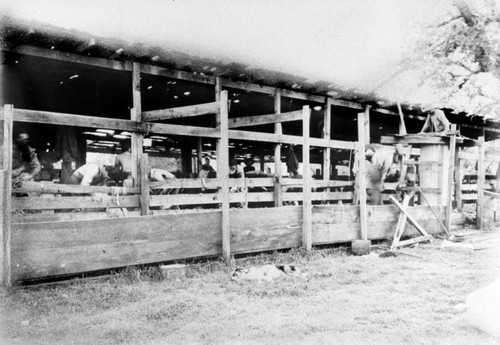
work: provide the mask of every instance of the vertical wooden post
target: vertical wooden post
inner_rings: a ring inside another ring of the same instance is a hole
[[[140,155],[139,167],[138,168],[138,173],[140,180],[139,179],[140,195],[140,199],[141,215],[149,215],[149,190],[148,167],[148,154],[144,153],[145,154]]]
[[[462,175],[464,171],[464,160],[460,158],[461,149],[459,149],[459,151],[455,153],[455,196],[457,211],[462,212],[463,205],[462,196]]]
[[[365,141],[364,139],[365,145],[370,143],[370,110],[371,106],[370,105],[366,105],[364,115],[364,131]]]
[[[215,86],[215,100],[216,102],[220,102],[221,98],[222,87],[220,79],[220,77],[216,77]],[[216,140],[216,145],[217,167],[219,167],[219,164],[229,164],[229,161],[223,162],[225,161],[220,161],[220,140]],[[215,115],[215,128],[220,128],[221,117],[220,110],[219,108],[219,113],[218,111]],[[219,168],[217,168],[217,177],[219,177]]]
[[[195,172],[198,173],[200,172],[201,166],[203,163],[202,144],[202,139],[203,138],[199,137],[197,139],[197,163],[195,168]]]
[[[230,207],[229,184],[228,178],[229,176],[229,160],[228,117],[228,95],[227,91],[222,91],[220,95],[220,133],[221,137],[216,141],[219,143],[218,162],[217,166],[218,172],[218,179],[221,184],[221,189],[222,225],[222,256],[226,262],[230,262]]]
[[[324,116],[323,123],[324,121],[323,130],[323,138],[328,142],[331,138],[331,112],[332,100],[331,98],[327,98],[324,111]],[[323,181],[329,181],[331,173],[331,149],[326,147],[323,151]]]
[[[275,168],[275,172],[274,195],[275,207],[279,207],[283,205],[282,194],[282,179],[283,171],[282,173],[281,154],[281,144],[275,144],[274,156]],[[275,94],[274,103],[274,113],[281,113],[281,90],[277,89]],[[275,123],[274,128],[275,134],[280,135],[282,134],[282,123]]]
[[[448,185],[446,199],[446,206],[445,213],[446,211],[445,220],[445,226],[449,233],[451,230],[451,216],[452,210],[453,192],[454,190],[453,185],[455,169],[455,164],[456,158],[455,160],[456,146],[456,134],[452,134],[450,138],[449,155],[448,178],[448,182],[447,180]],[[451,128],[452,131],[456,131],[456,125],[452,123]]]
[[[479,150],[477,178],[477,185],[478,183],[477,192],[476,215],[476,225],[477,229],[481,229],[482,225],[482,212],[484,196],[485,172],[485,141],[484,136],[478,138],[479,140]]]
[[[312,249],[312,213],[311,190],[310,152],[310,145],[309,141],[310,129],[310,111],[309,106],[304,106],[302,111],[303,115],[303,151],[302,155],[303,167],[303,214],[302,237],[302,243],[304,248],[308,251]]]
[[[147,154],[144,159],[143,148],[143,143],[144,135],[141,133],[133,133],[131,139],[132,176],[134,180],[134,185],[141,187],[140,201],[141,215],[149,215],[149,194],[148,171]],[[133,62],[132,79],[133,107],[131,110],[131,120],[138,122],[142,122],[142,111],[141,88],[140,76],[141,70],[141,66],[139,63]]]
[[[365,113],[358,113],[358,119],[357,117],[358,127],[357,158],[358,168],[358,174],[357,179],[359,196],[360,212],[360,222],[361,240],[368,240],[367,210],[366,195],[366,172],[365,149],[365,143],[366,135],[365,130],[366,128],[364,119]]]
[[[13,132],[13,115],[14,109],[12,105],[5,105],[3,111],[3,124],[1,141],[2,149],[1,153],[3,157],[0,168],[0,245],[0,286],[9,287],[12,285],[11,256],[11,205],[12,183],[12,154]]]

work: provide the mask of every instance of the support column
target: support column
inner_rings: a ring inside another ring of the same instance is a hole
[[[310,125],[310,111],[309,106],[303,106],[303,150],[302,154],[303,172],[303,210],[302,243],[303,247],[309,252],[312,248],[312,213],[311,190],[310,152],[310,145],[309,141]]]
[[[452,211],[453,191],[454,191],[453,187],[453,183],[455,175],[455,164],[456,158],[455,160],[456,146],[456,134],[452,134],[450,138],[449,154],[448,179],[447,184],[446,205],[445,226],[449,233],[451,230],[451,215]],[[451,131],[456,132],[456,125],[452,123],[451,127]]]
[[[331,98],[327,98],[324,111],[323,128],[323,138],[328,142],[331,138],[331,112],[332,100]],[[323,148],[323,181],[330,181],[331,169],[331,148]]]
[[[481,230],[482,226],[482,219],[481,215],[482,213],[484,196],[485,172],[485,140],[484,136],[478,138],[479,144],[479,150],[477,178],[477,192],[476,215],[476,228]]]
[[[366,185],[366,178],[365,143],[366,136],[365,129],[366,131],[365,121],[364,117],[365,117],[366,112],[364,113],[358,113],[358,119],[357,117],[358,127],[358,133],[357,152],[356,154],[358,158],[357,160],[358,166],[358,178],[357,178],[359,193],[360,215],[360,220],[361,240],[367,240],[368,238],[367,220]]]
[[[147,169],[144,169],[143,152],[143,143],[144,135],[141,133],[137,133],[133,132],[131,139],[132,174],[134,181],[134,186],[138,186],[142,188],[146,188],[143,182],[148,179],[148,173]],[[133,107],[131,110],[131,120],[138,122],[142,122],[142,112],[141,89],[140,77],[141,67],[139,63],[133,62],[132,79]],[[149,215],[149,189],[144,191],[141,188],[141,215]]]
[[[281,152],[281,143],[276,143],[274,152],[275,172],[274,195],[275,207],[279,207],[283,205],[282,188],[282,175]],[[274,113],[281,113],[281,90],[276,90],[274,102]],[[280,135],[282,134],[282,123],[275,123],[274,127],[275,134]]]
[[[1,137],[2,153],[2,158],[0,158],[0,245],[0,285],[4,287],[9,287],[12,285],[11,256],[11,223],[12,179],[12,156],[13,134],[13,115],[14,109],[12,105],[5,105],[3,109],[4,120],[3,120]]]
[[[370,105],[366,105],[364,115],[364,122],[363,120],[364,126],[364,134],[365,140],[364,138],[365,145],[368,144],[370,144],[371,140],[370,139],[370,111],[371,107]]]
[[[195,172],[198,174],[200,172],[201,166],[203,163],[202,144],[202,139],[203,138],[199,137],[197,139],[197,164],[195,168]]]
[[[230,211],[229,179],[229,162],[228,113],[228,95],[227,91],[222,91],[220,95],[220,133],[221,137],[217,141],[219,144],[217,171],[218,179],[221,184],[221,190],[222,222],[222,256],[226,262],[230,262]]]

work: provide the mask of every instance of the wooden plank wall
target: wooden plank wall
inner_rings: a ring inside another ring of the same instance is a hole
[[[222,254],[222,214],[220,209],[201,213],[178,214],[94,220],[23,223],[13,223],[12,228],[12,267],[14,280],[22,280],[142,264],[161,262],[203,256],[218,255]],[[302,236],[302,206],[283,206],[278,213],[275,208],[247,209],[230,209],[231,254],[248,253],[301,246]],[[359,206],[345,205],[320,205],[312,207],[312,244],[318,244],[346,242],[359,238]],[[397,221],[397,211],[393,205],[369,206],[368,219],[368,239],[391,238]],[[429,216],[428,207],[420,206],[411,208],[411,213],[428,232],[435,233],[440,231],[437,221]],[[444,206],[437,210],[443,217]],[[409,229],[408,234],[415,233]]]

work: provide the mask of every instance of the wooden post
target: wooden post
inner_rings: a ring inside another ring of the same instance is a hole
[[[141,215],[149,215],[149,190],[148,167],[148,156],[145,152],[144,154],[140,155],[139,167],[138,168],[138,173],[140,180],[139,179],[140,195],[140,199]]]
[[[459,151],[455,153],[455,196],[457,211],[462,212],[463,205],[462,196],[462,176],[464,169],[464,160],[460,158],[461,149],[459,149]]]
[[[371,106],[370,105],[366,105],[364,115],[364,125],[365,145],[370,143],[370,110]]]
[[[282,175],[281,152],[281,144],[275,144],[274,156],[275,168],[275,172],[274,195],[275,207],[279,207],[283,205],[282,194]],[[281,90],[277,89],[275,94],[274,103],[274,113],[281,113]],[[282,134],[282,123],[275,123],[274,130],[275,128],[275,134],[280,135]]]
[[[360,209],[360,220],[361,240],[368,240],[367,218],[366,189],[366,173],[365,150],[365,140],[366,136],[365,131],[366,128],[364,119],[365,113],[358,113],[358,137],[357,148],[358,176],[357,180],[358,184],[359,199]]]
[[[453,185],[455,169],[454,170],[455,165],[456,141],[456,134],[452,134],[450,138],[449,155],[448,178],[447,182],[448,184],[446,192],[447,193],[446,198],[445,221],[445,225],[449,233],[451,230],[451,216],[452,210],[453,192],[454,190]],[[451,128],[452,132],[456,131],[456,125],[452,123]]]
[[[331,139],[331,112],[332,100],[331,98],[327,98],[324,111],[324,116],[323,123],[324,121],[323,130],[323,138],[328,141]],[[331,169],[331,149],[326,147],[323,151],[323,181],[330,181]]]
[[[400,102],[397,102],[398,111],[400,119],[399,128],[399,134],[406,135],[407,133],[406,127],[405,125],[404,116]]]
[[[218,178],[221,183],[222,230],[222,256],[226,262],[230,262],[230,208],[229,183],[228,179],[229,175],[229,161],[228,118],[228,95],[227,91],[222,91],[220,97],[220,130],[221,138],[217,140],[219,143],[218,162],[217,167],[218,173],[217,171]]]
[[[13,132],[13,114],[14,110],[12,105],[5,105],[3,110],[4,116],[1,141],[2,147],[2,154],[3,158],[1,162],[0,171],[0,260],[0,286],[9,287],[12,285],[11,256],[11,205],[12,183],[12,154]]]
[[[201,166],[203,163],[202,143],[202,138],[198,136],[197,141],[197,163],[195,168],[195,172],[198,173],[200,172]]]
[[[133,62],[132,81],[133,103],[133,107],[131,110],[131,120],[138,122],[142,121],[141,87],[140,84],[140,71],[141,67],[139,63]],[[140,157],[143,152],[143,141],[144,135],[140,133],[133,133],[131,139],[131,147],[132,169],[132,176],[136,187],[140,184],[140,177],[138,173],[140,161]]]
[[[477,185],[478,183],[477,192],[476,215],[476,225],[477,229],[481,229],[482,225],[482,212],[484,196],[485,172],[485,143],[484,136],[478,138],[479,144],[479,150],[477,178]]]
[[[309,252],[312,248],[312,213],[311,190],[310,151],[309,135],[310,133],[310,111],[309,106],[303,106],[303,151],[302,155],[303,167],[303,214],[302,237],[302,246]]]

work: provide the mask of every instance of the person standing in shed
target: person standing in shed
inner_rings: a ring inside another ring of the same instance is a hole
[[[12,182],[14,186],[23,181],[27,181],[31,180],[41,171],[41,166],[37,157],[35,150],[29,146],[29,136],[25,133],[20,133],[15,140],[15,145],[13,146],[12,161]]]
[[[422,128],[420,133],[432,132],[437,133],[445,132],[450,130],[450,123],[446,117],[443,111],[439,109],[435,109],[430,111]]]

